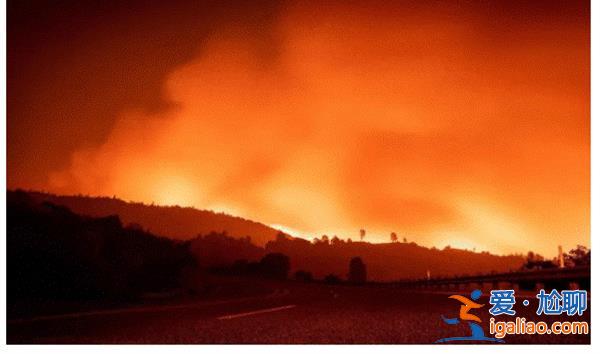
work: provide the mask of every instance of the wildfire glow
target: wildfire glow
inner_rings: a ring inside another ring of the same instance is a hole
[[[459,6],[448,4],[443,10],[433,5],[395,7],[358,5],[283,6],[265,35],[259,35],[240,24],[230,23],[211,31],[194,58],[170,71],[162,83],[162,98],[169,106],[163,110],[124,109],[100,144],[77,147],[66,166],[47,171],[48,181],[35,185],[11,174],[9,181],[12,187],[37,187],[59,193],[82,193],[108,195],[150,203],[188,205],[236,214],[312,238],[334,229],[340,238],[356,237],[360,228],[367,229],[367,241],[387,241],[392,230],[421,244],[443,247],[448,244],[502,253],[536,251],[553,256],[559,243],[567,247],[589,243],[589,38],[585,21],[540,14],[534,20],[513,22],[514,15],[472,4]]]

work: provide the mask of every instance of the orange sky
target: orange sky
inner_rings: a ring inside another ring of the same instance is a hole
[[[98,120],[86,121],[82,130],[103,130],[92,139],[69,148],[62,162],[35,172],[45,177],[36,179],[25,161],[35,155],[12,145],[27,141],[22,123],[12,123],[23,109],[14,108],[9,117],[9,187],[41,188],[55,192],[115,195],[127,200],[186,205],[229,212],[313,238],[324,233],[356,238],[360,227],[367,229],[367,241],[388,241],[390,231],[429,247],[451,245],[501,253],[535,251],[552,257],[560,243],[567,249],[579,244],[589,245],[589,28],[586,3],[572,2],[543,7],[535,1],[521,7],[461,2],[457,5],[410,2],[368,7],[354,5],[306,6],[282,4],[266,24],[231,20],[208,31],[189,59],[175,65],[160,80],[157,100],[167,102],[160,110],[132,104],[115,111],[108,126]],[[70,60],[77,71],[95,59],[80,53]],[[49,129],[51,134],[67,140],[78,133]],[[51,145],[38,156],[54,155]],[[268,35],[255,27],[268,26]],[[147,57],[144,65],[153,65]]]

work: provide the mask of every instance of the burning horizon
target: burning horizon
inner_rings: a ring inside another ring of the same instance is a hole
[[[112,94],[101,77],[79,85],[95,88],[89,97],[76,90],[56,91],[62,82],[38,74],[40,87],[33,90],[33,109],[17,99],[14,92],[9,97],[8,187],[44,189],[55,193],[105,195],[149,203],[174,204],[226,212],[282,228],[286,232],[314,236],[323,234],[356,237],[359,229],[366,228],[368,241],[388,241],[390,231],[426,246],[472,248],[499,253],[535,251],[552,257],[560,243],[568,250],[578,244],[589,246],[589,157],[589,17],[581,3],[523,4],[429,4],[407,3],[370,6],[354,4],[305,7],[291,3],[277,6],[267,18],[250,14],[217,23],[194,46],[194,55],[165,69],[150,100],[160,108],[151,108],[134,100],[98,117],[87,118],[85,104],[66,115],[59,93],[68,101],[97,105]],[[111,53],[111,43],[145,39],[141,35],[114,39],[106,24],[96,23],[90,30],[97,40],[60,63],[48,62],[47,71],[73,75],[101,66],[93,53],[107,49],[115,58],[135,54]],[[153,71],[153,57],[136,59],[142,73]],[[75,131],[45,121],[45,113],[56,122],[79,122]],[[190,29],[184,25],[167,28],[179,37],[187,36]],[[9,86],[21,87],[20,80],[9,64]],[[146,94],[143,80],[133,81],[139,95]],[[86,139],[72,143],[80,133]]]

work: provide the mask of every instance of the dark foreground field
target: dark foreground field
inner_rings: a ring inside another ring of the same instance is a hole
[[[319,344],[358,343],[407,344],[424,343],[429,344],[442,337],[465,336],[469,334],[467,326],[462,324],[451,326],[443,323],[440,316],[457,317],[459,304],[445,295],[387,288],[332,286],[317,284],[282,283],[271,287],[275,290],[268,295],[212,300],[184,300],[167,304],[157,304],[60,316],[51,316],[8,321],[8,343],[235,343]],[[508,343],[590,343],[590,335],[514,335],[503,338]],[[549,316],[542,318],[535,315],[537,299],[532,299],[529,308],[521,305],[522,299],[517,299],[516,314],[531,320],[544,320],[550,323],[557,320],[589,320],[589,308],[583,317],[561,317]],[[488,333],[488,304],[482,309],[471,311],[483,319],[483,330]],[[498,316],[496,320],[508,320],[509,316]],[[487,303],[488,299],[482,296],[479,303]]]

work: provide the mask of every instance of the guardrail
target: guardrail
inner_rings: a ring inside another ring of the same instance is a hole
[[[484,284],[488,284],[493,288],[540,288],[547,286],[552,286],[555,288],[576,288],[589,289],[590,279],[590,266],[583,266],[581,267],[545,269],[538,270],[523,271],[477,275],[425,279],[407,280],[395,282],[396,285],[410,287],[440,288],[441,287],[459,287],[471,284],[475,287],[483,287]]]

